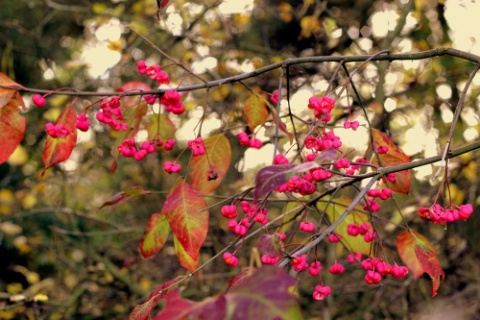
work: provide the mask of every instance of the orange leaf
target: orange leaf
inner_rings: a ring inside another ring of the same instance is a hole
[[[206,149],[205,155],[193,157],[190,166],[192,171],[190,175],[193,187],[202,193],[211,193],[219,186],[225,177],[230,166],[232,154],[231,153],[231,147],[227,138],[222,134],[218,134],[204,140],[204,145]]]
[[[416,280],[425,272],[429,274],[432,279],[432,296],[436,296],[441,280],[444,278],[445,274],[438,260],[435,249],[431,243],[422,235],[412,230],[411,232],[405,231],[397,236],[397,248],[399,255],[408,267],[413,273]]]
[[[154,213],[150,218],[147,225],[147,229],[146,233],[141,242],[139,246],[141,254],[144,258],[148,258],[156,254],[160,250],[162,249],[168,237],[169,233],[169,226],[168,221],[166,217],[163,213]]]
[[[2,106],[0,106],[0,164],[8,160],[10,156],[23,139],[26,125],[26,119],[20,113],[19,105],[23,105],[23,101],[20,95],[16,91],[11,95],[11,99]],[[7,96],[2,96],[0,92],[0,101]]]
[[[243,109],[246,120],[249,127],[252,132],[257,126],[265,124],[268,118],[268,113],[266,107],[266,102],[262,98],[258,96],[254,94],[249,97],[244,104]]]
[[[76,114],[71,104],[68,104],[63,110],[55,122],[56,125],[64,125],[69,131],[66,137],[62,138],[58,137],[54,138],[49,135],[47,137],[42,158],[45,167],[41,174],[43,175],[47,169],[54,165],[67,160],[70,156],[76,144],[77,139],[76,118]]]
[[[18,94],[18,96],[19,96],[18,92],[16,90],[4,88],[0,88],[0,108],[1,108],[9,103],[14,96],[14,95]],[[4,74],[0,72],[0,85],[7,86],[16,87],[20,87],[18,88],[22,87],[19,85],[7,76]],[[25,108],[25,106],[23,102],[20,97],[22,107]]]
[[[198,260],[198,255],[200,248],[205,240],[208,230],[208,226],[209,214],[207,210],[202,210],[207,207],[205,200],[197,194],[199,192],[183,181],[179,181],[173,188],[167,198],[163,206],[162,211],[165,215],[173,232],[188,256],[194,260]]]
[[[388,148],[388,153],[378,154],[378,158],[375,156],[373,163],[378,164],[383,167],[394,166],[410,162],[412,160],[403,151],[399,149],[387,135],[380,131],[375,129],[372,129],[373,142],[371,146],[373,150],[375,150],[383,146]],[[396,180],[395,183],[386,182],[391,190],[399,193],[408,194],[410,187],[411,181],[409,169],[400,172],[396,172],[395,175]]]

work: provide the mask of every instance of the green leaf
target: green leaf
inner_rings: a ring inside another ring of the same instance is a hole
[[[76,114],[71,104],[68,104],[63,110],[55,122],[56,125],[63,125],[70,131],[65,138],[54,138],[49,135],[47,137],[43,153],[42,159],[45,167],[42,173],[43,176],[47,169],[54,165],[67,160],[70,156],[76,144],[77,139],[76,118]]]
[[[141,254],[144,258],[148,258],[154,255],[163,248],[167,240],[170,230],[168,221],[165,215],[160,212],[152,215],[149,220],[147,226],[147,230],[139,246]]]
[[[145,125],[148,132],[148,137],[149,141],[157,139],[164,141],[174,138],[175,134],[176,128],[170,118],[165,114],[154,114],[149,117],[149,122]]]
[[[8,160],[8,159],[23,139],[26,125],[26,119],[20,113],[19,105],[23,105],[23,101],[20,95],[16,92],[14,92],[7,103],[2,106],[0,105],[0,164]],[[0,103],[2,99],[1,92],[0,94]]]
[[[342,237],[341,241],[346,247],[351,249],[354,252],[359,252],[365,255],[371,255],[371,243],[365,242],[363,238],[358,236],[355,237],[348,234],[347,231],[348,224],[362,224],[369,221],[367,214],[363,212],[363,208],[358,204],[353,211],[335,228],[334,232],[340,234]],[[346,208],[351,204],[352,200],[348,198],[342,197],[333,199],[331,203],[326,202],[329,198],[325,197],[321,199],[326,201],[324,202],[317,202],[317,208],[325,212],[328,216],[332,224],[344,213]]]
[[[425,272],[430,275],[432,282],[432,297],[436,295],[441,281],[444,278],[445,274],[437,257],[435,249],[431,243],[422,235],[412,230],[410,231],[405,231],[397,236],[397,248],[399,255],[406,265],[413,273],[416,280]]]
[[[204,145],[206,149],[206,153],[204,155],[193,157],[190,164],[191,173],[190,175],[192,186],[200,192],[207,194],[212,192],[217,189],[224,179],[230,166],[232,156],[230,143],[226,137],[222,134],[218,134],[204,140]]]

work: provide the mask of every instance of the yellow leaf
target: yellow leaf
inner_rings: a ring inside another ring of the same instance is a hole
[[[300,24],[302,29],[301,34],[302,37],[306,38],[310,38],[313,32],[314,33],[320,31],[320,27],[321,27],[320,23],[318,19],[311,16],[306,16],[301,19],[301,20]]]
[[[44,294],[39,294],[35,295],[33,299],[35,302],[42,301],[48,301],[48,296]]]

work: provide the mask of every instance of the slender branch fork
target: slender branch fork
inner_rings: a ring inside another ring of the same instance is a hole
[[[179,87],[176,91],[185,92],[210,88],[249,79],[270,71],[287,66],[310,63],[333,62],[344,62],[342,63],[369,61],[381,61],[412,60],[422,60],[434,57],[445,56],[453,56],[476,64],[480,64],[480,56],[452,48],[438,48],[414,53],[408,53],[390,54],[386,52],[382,54],[347,56],[318,56],[312,57],[292,58],[257,69],[250,72],[230,77],[206,82],[201,84],[184,86]],[[32,93],[66,95],[73,96],[116,96],[120,94],[119,92],[102,92],[71,90],[64,90],[58,91],[24,87],[20,85],[0,85],[0,88],[5,88]],[[168,89],[158,89],[147,91],[139,91],[121,92],[122,96],[131,96],[151,94],[163,95]]]

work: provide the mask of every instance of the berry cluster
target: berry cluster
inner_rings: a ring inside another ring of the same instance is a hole
[[[318,97],[313,96],[309,99],[308,108],[314,110],[314,116],[319,120],[325,122],[327,122],[331,120],[331,116],[330,111],[334,108],[335,104],[334,100],[326,96]]]
[[[250,138],[247,133],[243,132],[241,132],[237,136],[241,145],[253,148],[260,149],[263,145],[263,143],[258,139],[250,139]]]
[[[54,138],[65,138],[70,132],[70,130],[66,127],[63,125],[48,123],[45,127],[46,130],[49,135]]]
[[[126,139],[118,146],[118,150],[121,155],[125,157],[132,157],[136,160],[139,161],[145,158],[148,154],[153,153],[157,150],[154,144],[148,141],[144,141],[138,149],[134,139]]]
[[[145,61],[141,60],[137,62],[137,68],[139,73],[143,75],[145,74],[149,76],[150,78],[151,79],[157,81],[158,84],[168,84],[170,83],[170,79],[167,73],[164,72],[159,65],[157,65],[147,66]]]
[[[456,207],[451,206],[446,208],[441,207],[439,204],[435,204],[429,208],[425,207],[419,207],[418,214],[422,219],[430,221],[434,224],[438,223],[441,224],[445,224],[448,222],[454,222],[460,219],[467,220],[473,212],[473,208],[471,204],[467,204]]]
[[[122,111],[120,107],[121,105],[121,97],[116,96],[109,99],[105,99],[101,102],[100,106],[100,110],[96,114],[96,119],[100,122],[110,126],[113,130],[118,131],[125,131],[128,129],[128,125],[124,121],[124,116]]]

